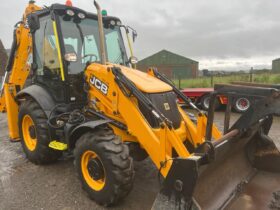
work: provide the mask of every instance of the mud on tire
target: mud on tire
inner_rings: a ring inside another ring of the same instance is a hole
[[[62,154],[62,152],[49,148],[48,146],[50,142],[49,130],[48,129],[47,118],[44,112],[38,104],[34,100],[27,98],[20,106],[19,114],[18,119],[19,119],[18,124],[22,147],[25,154],[28,159],[32,162],[36,164],[48,164],[56,161]],[[26,123],[26,118],[28,118],[33,124],[30,129],[33,130],[33,136],[36,142],[31,150],[29,145],[28,147],[27,140],[23,137],[29,134],[23,133],[23,129],[27,126],[23,124]]]
[[[133,162],[129,154],[128,146],[122,143],[119,137],[115,136],[111,130],[107,128],[99,128],[96,130],[88,132],[81,136],[76,143],[76,146],[74,151],[75,159],[75,166],[83,188],[88,194],[90,198],[94,200],[98,203],[105,206],[110,206],[115,204],[126,196],[131,191],[133,184],[134,175]],[[84,156],[89,153],[95,154],[88,162],[84,163]],[[92,186],[96,180],[102,182],[103,186]],[[94,172],[94,176],[92,176],[92,170],[96,170],[98,167],[99,171],[97,175],[101,176],[96,179],[96,171]],[[90,165],[90,161],[93,161],[93,169]],[[84,170],[88,171],[86,176]],[[99,166],[95,167],[97,163]],[[91,173],[89,177],[89,173]]]

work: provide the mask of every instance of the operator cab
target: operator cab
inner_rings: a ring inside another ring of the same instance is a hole
[[[86,103],[87,97],[84,88],[84,71],[87,65],[93,62],[101,62],[100,43],[97,15],[86,12],[78,8],[57,4],[52,5],[52,6],[36,12],[30,15],[29,20],[29,25],[33,38],[33,63],[32,67],[33,77],[33,82],[42,86],[53,96],[56,103]],[[115,17],[103,16],[106,52],[107,62],[128,66],[129,62],[126,52],[124,43],[121,32],[121,21]]]

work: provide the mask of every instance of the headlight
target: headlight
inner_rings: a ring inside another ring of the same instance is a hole
[[[121,26],[122,22],[121,24],[121,21],[117,21],[117,26]]]
[[[78,16],[80,19],[84,19],[85,18],[85,14],[81,13],[79,13]]]
[[[110,25],[115,26],[116,24],[115,20],[111,20],[110,23]]]
[[[134,56],[131,56],[129,60],[130,63],[133,64],[137,64],[138,63],[138,59]]]
[[[70,10],[68,10],[66,11],[67,15],[72,16],[76,15],[75,14],[74,11]]]

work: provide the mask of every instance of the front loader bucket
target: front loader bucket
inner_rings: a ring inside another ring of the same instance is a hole
[[[278,205],[278,210],[280,207],[280,192],[276,192],[280,190],[280,152],[268,135],[273,119],[274,114],[280,114],[280,96],[279,91],[273,90],[269,96],[260,99],[244,114],[237,121],[222,139],[212,143],[214,156],[213,160],[206,164],[203,162],[198,164],[198,168],[196,172],[190,168],[184,171],[185,177],[196,177],[193,183],[183,187],[189,188],[192,193],[192,197],[184,195],[179,196],[176,184],[180,177],[178,176],[174,178],[174,186],[165,184],[171,181],[167,179],[173,176],[167,176],[162,188],[155,201],[152,209],[186,209],[197,210],[201,209],[206,210],[229,209],[267,209]],[[208,120],[211,121],[211,117],[211,113],[208,113]],[[225,120],[229,118],[225,117]],[[210,127],[212,126],[210,121]]]
[[[280,154],[274,143],[268,143],[265,145],[261,143],[263,140],[258,133],[253,136],[232,140],[232,143],[228,143],[221,147],[220,157],[218,157],[215,161],[208,165],[206,169],[202,171],[197,181],[194,193],[194,198],[202,209],[229,209],[232,204],[237,201],[239,196],[242,195],[243,191],[250,186],[253,181],[258,175],[260,171],[264,171],[276,173],[280,171]],[[268,195],[269,200],[264,200],[262,204],[266,208],[259,208],[262,209],[266,209],[269,204],[273,192],[280,189],[280,173],[278,175],[278,185],[274,185],[279,189],[272,188]],[[251,196],[258,196],[259,191],[254,192],[257,194],[251,194]],[[241,207],[238,209],[246,209],[246,205]],[[260,186],[264,187],[263,183],[259,183]],[[269,182],[269,175],[266,181]]]

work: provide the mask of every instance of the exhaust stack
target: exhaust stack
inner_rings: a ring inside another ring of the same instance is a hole
[[[105,42],[104,33],[103,24],[103,20],[101,12],[101,9],[98,3],[94,0],[94,4],[97,10],[98,22],[99,31],[100,45],[101,62],[102,65],[106,65],[106,55]]]

